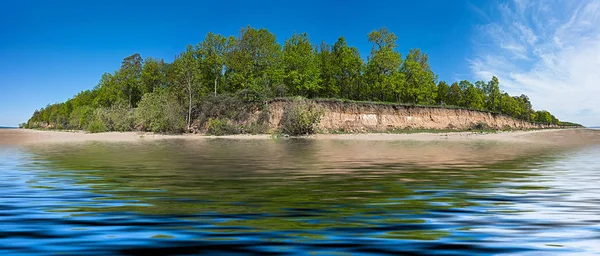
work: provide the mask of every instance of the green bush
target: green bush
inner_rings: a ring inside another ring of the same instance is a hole
[[[101,120],[97,119],[95,119],[89,123],[86,130],[91,133],[97,133],[109,131],[108,130],[106,126]]]
[[[269,132],[270,127],[269,123],[270,117],[270,111],[269,107],[266,103],[262,108],[262,109],[256,121],[247,126],[244,132],[246,133],[253,134],[264,134]]]
[[[282,133],[294,136],[312,134],[316,133],[318,124],[319,124],[323,112],[319,109],[317,105],[302,98],[295,98],[285,106],[283,115],[282,126]]]
[[[204,99],[198,107],[199,114],[198,118],[202,124],[206,123],[210,118],[227,119],[237,122],[245,121],[255,112],[264,108],[264,104],[265,100],[263,98],[259,97],[252,91],[243,90],[235,94],[220,94],[215,96],[211,95]]]
[[[257,123],[253,123],[246,127],[245,132],[246,133],[255,135],[256,134],[264,134],[269,132],[269,128],[270,128],[268,123],[263,123],[255,122]]]
[[[116,103],[109,108],[99,108],[95,110],[93,115],[92,120],[102,122],[108,131],[132,131],[134,126],[134,120],[133,109],[130,109],[125,101],[121,101]]]
[[[166,132],[175,133],[182,132],[186,126],[184,110],[177,102],[173,96],[165,92],[153,92],[144,95],[138,104],[138,107],[135,111],[135,127],[140,130],[155,132]]]
[[[69,119],[69,127],[72,129],[84,129],[88,124],[93,115],[94,112],[92,107],[88,106],[82,106],[75,108],[71,113]]]
[[[207,125],[207,134],[221,136],[219,135],[224,135],[225,124],[221,121],[221,120],[212,118],[208,120]]]
[[[205,132],[209,135],[221,136],[225,135],[238,134],[242,133],[242,132],[241,128],[237,126],[232,124],[229,120],[223,119],[216,119],[212,118],[208,120],[207,125],[207,132]]]
[[[477,123],[473,125],[472,124],[471,130],[484,130],[489,129],[489,125],[487,123],[483,122],[479,122]]]
[[[134,119],[133,110],[126,107],[117,106],[110,109],[110,114],[112,129],[110,130],[123,132],[126,131],[132,131],[134,127]]]

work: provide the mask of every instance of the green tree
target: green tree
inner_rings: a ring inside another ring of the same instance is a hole
[[[322,42],[318,49],[317,57],[317,61],[319,69],[321,85],[320,83],[319,89],[321,87],[320,96],[329,98],[332,97],[339,97],[340,91],[335,79],[334,74],[335,63],[334,58],[331,47],[326,43]]]
[[[141,89],[142,94],[151,93],[158,89],[165,88],[167,85],[167,77],[166,77],[168,65],[161,59],[156,59],[149,57],[144,61],[141,76],[140,78],[141,82]]]
[[[484,86],[484,91],[486,98],[486,108],[491,111],[498,112],[500,111],[500,102],[502,94],[500,89],[499,86],[499,81],[497,77],[493,76],[491,80],[487,84],[485,88]]]
[[[197,46],[199,58],[202,60],[202,68],[206,78],[209,79],[213,79],[214,87],[214,95],[217,95],[217,88],[219,79],[220,79],[225,71],[225,59],[230,50],[235,42],[235,38],[227,38],[221,35],[209,32],[203,41]]]
[[[512,117],[516,117],[519,115],[519,111],[517,103],[515,99],[506,93],[505,93],[500,96],[500,101],[499,105],[500,109],[500,112],[504,114]]]
[[[448,104],[451,105],[456,106],[460,106],[460,104],[462,100],[462,92],[457,81],[450,86],[450,88],[448,100]]]
[[[358,88],[360,79],[363,62],[360,56],[358,49],[354,47],[349,47],[345,41],[344,37],[340,37],[333,46],[332,53],[332,62],[334,77],[334,84],[337,92],[344,92],[338,96],[350,98],[360,99],[360,88]]]
[[[535,121],[536,121],[540,123],[551,124],[556,124],[558,123],[558,119],[557,119],[551,114],[547,111],[546,110],[542,110],[540,111],[536,111],[535,114]]]
[[[483,110],[485,106],[485,96],[482,90],[478,89],[475,85],[467,81],[461,81],[459,86],[463,84],[466,88],[463,92],[462,102],[462,106],[472,109]]]
[[[88,125],[93,115],[94,110],[95,109],[90,106],[79,106],[72,111],[69,117],[69,127],[73,129],[77,129],[81,130],[86,128]]]
[[[169,125],[180,131],[177,120],[184,120],[181,126],[189,128],[196,119],[203,123],[211,118],[231,118],[238,122],[247,119],[247,114],[263,109],[265,100],[277,96],[329,97],[406,103],[451,105],[498,112],[520,119],[552,124],[572,124],[560,121],[547,111],[534,111],[528,95],[511,96],[501,90],[498,78],[494,76],[489,82],[477,81],[473,84],[465,80],[448,85],[444,80],[437,84],[437,75],[432,71],[428,61],[428,55],[417,49],[411,49],[404,60],[397,50],[398,36],[384,28],[368,33],[368,41],[373,45],[366,64],[356,48],[348,45],[342,36],[332,46],[323,42],[317,49],[312,45],[307,34],[295,34],[285,42],[283,47],[277,41],[275,35],[265,29],[241,28],[238,38],[209,33],[196,47],[190,46],[171,63],[149,57],[145,61],[137,53],[124,58],[119,69],[111,73],[104,73],[96,86],[91,90],[82,91],[67,101],[48,105],[35,111],[24,127],[63,129],[87,129],[95,132],[116,130],[123,131],[137,129],[156,131],[165,131]],[[243,131],[238,124],[218,119],[238,131]],[[222,113],[216,115],[205,112]],[[153,124],[152,119],[160,120]],[[137,123],[134,127],[134,115]]]
[[[450,100],[450,87],[445,81],[441,81],[438,83],[437,90],[437,104],[443,105],[445,104],[449,104]]]
[[[173,78],[175,86],[182,89],[186,95],[187,111],[186,126],[189,130],[192,120],[192,108],[195,102],[194,102],[198,94],[202,94],[200,87],[201,75],[200,69],[201,63],[194,55],[194,50],[192,46],[188,44],[187,50],[178,56],[173,63]]]
[[[437,90],[436,83],[437,78],[431,69],[428,60],[428,55],[422,52],[418,49],[411,49],[402,65],[401,70],[406,78],[403,101],[418,104],[434,104],[435,102]]]
[[[256,29],[249,27],[242,29],[240,35],[228,56],[226,60],[227,69],[226,73],[228,81],[233,91],[242,90],[251,90],[268,92],[272,86],[281,83],[283,76],[283,72],[281,60],[281,47],[277,42],[275,35],[264,29]]]
[[[124,93],[124,94],[128,96],[129,107],[132,108],[136,106],[138,101],[141,97],[141,78],[143,66],[143,60],[139,53],[136,53],[123,59],[121,67],[119,73],[118,80]]]
[[[517,98],[517,99],[521,107],[522,111],[521,115],[518,118],[525,120],[532,121],[531,116],[534,112],[532,105],[528,96],[523,94]]]
[[[283,57],[283,62],[285,74],[284,82],[288,86],[289,90],[297,95],[300,95],[310,97],[314,97],[319,90],[320,80],[320,72],[316,52],[311,43],[306,33],[296,34],[284,42]]]
[[[373,31],[368,36],[369,42],[373,44],[366,69],[365,80],[369,87],[369,91],[371,99],[384,101],[389,100],[394,101],[398,101],[405,82],[403,76],[398,74],[402,61],[401,55],[395,50],[397,37],[394,33],[390,32],[385,28]]]
[[[118,72],[114,75],[109,73],[104,73],[101,78],[97,86],[93,89],[99,93],[94,100],[93,106],[97,107],[109,107],[111,106],[120,99],[124,99],[125,97],[122,89],[119,84],[117,76]]]

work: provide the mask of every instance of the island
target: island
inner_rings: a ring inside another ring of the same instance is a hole
[[[404,57],[397,49],[398,36],[384,28],[374,30],[365,38],[373,45],[370,54],[366,60],[341,36],[332,46],[324,42],[314,45],[306,33],[294,34],[281,45],[274,34],[265,29],[244,27],[237,37],[208,33],[203,41],[189,46],[170,63],[150,57],[144,59],[137,53],[124,58],[119,69],[111,73],[105,73],[93,89],[83,91],[64,102],[49,105],[34,112],[32,117],[20,128],[64,130],[82,130],[92,133],[115,131],[133,131],[176,134],[181,133],[196,133],[212,135],[251,134],[281,134],[294,136],[318,133],[355,133],[429,131],[453,131],[518,130],[577,127],[582,125],[561,121],[546,110],[534,110],[527,95],[512,96],[500,89],[500,80],[494,76],[488,81],[440,81],[430,67],[427,54],[418,49],[410,49]]]

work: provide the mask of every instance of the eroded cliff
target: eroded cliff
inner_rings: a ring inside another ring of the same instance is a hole
[[[318,127],[324,132],[342,131],[349,132],[380,132],[398,129],[445,129],[468,130],[481,125],[491,129],[532,129],[555,128],[559,126],[533,123],[498,114],[481,111],[452,108],[398,105],[371,103],[362,103],[319,100],[314,101],[323,114]],[[272,132],[281,126],[285,107],[288,101],[282,100],[269,101],[269,125]]]

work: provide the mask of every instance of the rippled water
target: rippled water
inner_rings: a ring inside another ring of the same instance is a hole
[[[555,149],[521,144],[365,141],[289,140],[245,140],[207,139],[195,141],[174,140],[139,143],[90,143],[17,147],[0,146],[0,252],[4,255],[35,254],[172,254],[223,253],[296,254],[318,253],[387,254],[409,253],[420,254],[488,254],[507,253],[530,254],[599,254],[600,247],[600,146]]]

